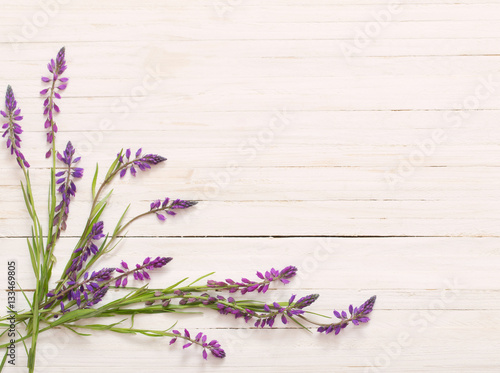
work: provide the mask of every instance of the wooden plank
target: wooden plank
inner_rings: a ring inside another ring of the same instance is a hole
[[[168,194],[175,196],[203,199],[210,197],[209,201],[346,201],[395,200],[408,201],[456,201],[462,198],[474,201],[481,201],[497,198],[499,186],[498,167],[420,167],[411,177],[403,178],[395,184],[389,182],[389,171],[382,168],[350,167],[264,167],[260,168],[244,167],[230,176],[225,168],[178,168],[167,165],[158,170],[140,176],[135,179],[127,178],[116,182],[114,190],[114,199],[140,202],[131,196],[141,190],[140,203],[157,197],[159,192],[168,184]],[[9,178],[0,180],[0,201],[10,201],[23,202],[22,194],[16,181],[19,171],[14,169],[0,169],[0,173],[9,175]],[[35,199],[41,202],[46,199],[47,185],[47,170],[31,169],[31,176]],[[78,183],[79,188],[78,201],[90,204],[89,185],[92,171],[89,167],[84,181]],[[463,179],[464,174],[468,175],[468,180]],[[218,192],[212,191],[218,185]]]
[[[342,295],[338,302],[345,307],[356,300],[362,301],[381,290],[408,294],[409,298],[395,301],[396,294],[389,295],[387,299],[383,296],[379,300],[381,309],[412,309],[427,308],[426,301],[438,296],[442,289],[458,289],[484,299],[484,305],[477,299],[471,298],[470,306],[479,309],[491,307],[496,310],[499,274],[497,270],[500,258],[499,238],[473,238],[469,237],[451,238],[324,238],[318,237],[304,238],[156,238],[128,237],[105,259],[101,260],[100,267],[115,266],[124,258],[131,263],[141,261],[147,256],[170,256],[174,259],[167,269],[155,274],[151,287],[162,287],[188,276],[193,279],[214,271],[218,274],[212,278],[231,278],[252,277],[256,271],[295,265],[299,270],[298,275],[289,286],[276,286],[285,297],[292,291],[299,291],[303,294],[317,289],[337,297],[336,292],[340,291]],[[31,279],[31,266],[27,265],[28,256],[25,238],[0,238],[0,245],[10,249],[2,253],[2,259],[19,258],[18,280],[27,288],[33,283]],[[60,241],[57,251],[60,259],[56,268],[56,273],[61,270],[76,243],[75,239],[65,238]],[[456,308],[469,309],[468,297],[457,303]],[[321,307],[329,307],[330,299],[326,294],[327,301],[318,301]],[[422,298],[409,294],[413,292],[427,294]],[[463,264],[467,263],[467,271],[463,271]],[[483,294],[492,294],[491,300]],[[156,226],[156,235],[161,227]]]

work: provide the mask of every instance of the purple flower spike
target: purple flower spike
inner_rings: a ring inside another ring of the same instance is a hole
[[[370,320],[367,316],[373,309],[374,304],[376,300],[376,296],[373,296],[364,303],[359,307],[354,308],[351,304],[349,307],[349,312],[350,316],[349,318],[347,312],[343,311],[340,312],[335,310],[333,313],[336,318],[340,319],[340,321],[331,324],[327,324],[322,326],[317,329],[318,332],[328,334],[335,331],[335,335],[339,334],[341,330],[345,328],[351,321],[354,325],[358,325],[361,323],[365,323]]]
[[[44,307],[46,309],[51,307],[56,300],[61,302],[61,312],[69,312],[70,308],[63,306],[65,300],[76,302],[78,308],[88,308],[100,302],[106,294],[109,288],[108,282],[112,280],[115,268],[104,268],[91,274],[88,272],[85,273],[82,281],[77,282],[77,274],[74,272],[68,276],[69,280],[64,284],[61,290],[56,294],[52,291],[46,294],[49,299]]]
[[[10,148],[11,154],[15,154],[17,162],[21,168],[25,167],[29,169],[30,165],[20,150],[21,146],[21,140],[20,135],[23,131],[19,123],[24,118],[20,115],[21,111],[17,106],[17,102],[10,84],[7,88],[5,99],[5,103],[6,111],[0,111],[0,114],[6,119],[6,123],[3,123],[2,127],[5,131],[3,132],[2,137],[7,137],[7,148]]]
[[[277,319],[280,319],[283,324],[288,324],[290,320],[297,316],[303,315],[306,312],[302,309],[318,298],[318,294],[313,294],[302,298],[297,302],[294,303],[295,295],[292,295],[287,305],[282,305],[276,302],[269,304],[263,304],[261,312],[256,312],[242,307],[235,303],[230,301],[235,299],[230,297],[227,301],[220,295],[215,298],[209,298],[207,304],[205,305],[214,303],[220,314],[226,315],[231,314],[235,316],[235,318],[243,317],[246,323],[256,316],[258,319],[254,324],[255,327],[265,328],[265,326],[272,327]],[[214,299],[211,303],[210,299]]]
[[[173,337],[169,343],[171,345],[175,343],[178,338],[184,339],[187,343],[183,344],[183,349],[188,348],[194,344],[203,347],[202,355],[203,359],[207,360],[208,356],[208,351],[210,351],[213,356],[219,358],[223,358],[226,356],[225,352],[217,340],[212,340],[209,342],[207,342],[208,338],[203,332],[198,333],[194,339],[191,336],[188,330],[184,329],[184,336],[177,330],[172,330]]]
[[[170,198],[166,198],[163,200],[157,200],[150,203],[150,212],[156,214],[157,218],[161,221],[165,221],[167,217],[166,217],[165,213],[172,216],[174,216],[177,214],[171,210],[182,209],[186,209],[195,205],[199,202],[195,201],[177,199],[170,202]]]
[[[159,155],[149,154],[141,156],[142,152],[142,147],[135,152],[135,158],[131,158],[132,156],[132,149],[126,149],[125,154],[121,153],[118,154],[117,157],[120,164],[119,168],[120,172],[120,178],[124,177],[129,169],[131,174],[131,175],[135,177],[137,173],[137,169],[144,171],[151,168],[152,165],[156,165],[168,159]]]
[[[55,210],[56,214],[53,223],[54,226],[59,225],[63,232],[66,228],[66,222],[69,212],[69,206],[71,201],[71,197],[74,197],[76,193],[76,186],[73,179],[80,179],[83,175],[83,168],[73,166],[80,161],[80,157],[74,158],[75,150],[70,141],[68,142],[63,154],[57,153],[57,158],[67,166],[65,170],[61,171],[56,174],[58,178],[56,182],[58,186],[58,191],[62,196],[61,202],[57,205]],[[55,233],[60,235],[60,231]]]
[[[148,257],[144,260],[142,264],[136,264],[136,268],[129,270],[129,267],[127,263],[123,261],[121,263],[122,269],[118,268],[115,270],[121,274],[115,283],[115,287],[126,287],[128,280],[128,276],[132,275],[136,281],[137,280],[141,281],[150,279],[150,275],[147,271],[161,268],[170,262],[174,258],[168,257],[159,257],[152,259]],[[122,281],[118,281],[119,278]]]
[[[208,280],[206,285],[212,288],[223,290],[224,289],[232,293],[239,291],[243,294],[257,290],[260,293],[265,293],[269,288],[270,283],[278,280],[285,284],[289,283],[291,278],[295,276],[297,272],[297,268],[293,266],[286,266],[283,270],[279,271],[273,268],[269,271],[266,271],[264,275],[260,272],[257,272],[257,277],[263,281],[257,282],[251,281],[246,278],[242,278],[240,283],[228,278],[224,281],[220,281]]]
[[[309,306],[315,302],[318,299],[319,295],[320,294],[312,294],[301,298],[295,303],[294,307],[297,308],[302,309]]]
[[[170,205],[170,209],[186,209],[195,205],[199,202],[195,201],[185,200],[175,199]]]
[[[54,117],[54,112],[59,114],[60,110],[59,105],[55,104],[55,99],[61,99],[60,91],[63,91],[67,86],[68,78],[62,78],[61,76],[67,68],[65,57],[65,49],[64,47],[58,52],[55,62],[52,58],[47,67],[52,76],[49,77],[42,77],[42,81],[50,84],[48,88],[44,89],[40,92],[41,95],[46,97],[44,101],[44,114],[46,117],[45,128],[49,130],[47,134],[47,142],[52,143],[58,130]],[[52,148],[45,154],[48,159],[52,153]]]
[[[76,249],[74,253],[79,255],[73,259],[71,266],[68,269],[66,273],[68,276],[79,271],[83,268],[83,264],[87,261],[87,259],[93,255],[97,254],[99,250],[97,246],[94,242],[99,240],[105,236],[103,232],[103,222],[99,221],[93,225],[92,229],[87,238],[83,247]]]
[[[159,155],[151,154],[147,154],[141,158],[141,161],[151,165],[156,165],[162,162],[167,160],[167,158],[165,158]]]

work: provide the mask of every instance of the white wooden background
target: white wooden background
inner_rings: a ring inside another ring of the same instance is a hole
[[[106,166],[121,147],[142,148],[168,156],[168,162],[152,172],[118,182],[106,222],[109,228],[130,200],[133,212],[143,211],[152,199],[167,196],[201,200],[197,209],[162,224],[151,218],[137,223],[108,263],[139,260],[148,255],[169,255],[175,258],[164,272],[155,274],[152,285],[171,284],[186,275],[194,277],[217,270],[217,278],[251,276],[255,271],[295,264],[302,273],[291,286],[272,289],[264,300],[320,292],[315,309],[326,313],[379,296],[369,325],[350,328],[335,338],[280,326],[273,330],[254,330],[247,325],[215,313],[182,317],[164,316],[139,318],[136,325],[165,328],[178,318],[179,326],[202,331],[221,341],[229,356],[223,360],[201,360],[201,351],[168,346],[168,341],[102,333],[86,339],[60,330],[40,336],[38,372],[144,372],[184,371],[197,372],[498,372],[500,368],[500,176],[500,2],[491,0],[408,0],[399,5],[380,0],[117,0],[80,2],[67,0],[0,0],[0,84],[12,84],[24,113],[23,148],[31,163],[35,193],[41,209],[45,207],[47,171],[39,77],[45,73],[45,64],[64,44],[67,49],[69,87],[61,103],[59,143],[71,139],[82,154],[87,177],[80,182],[67,232],[57,250],[63,263],[88,212],[91,171],[97,161]],[[18,182],[21,173],[6,151],[0,152],[0,287],[5,287],[7,260],[17,260],[19,281],[27,290],[33,286],[24,238],[29,232]],[[6,372],[25,372],[22,346],[18,347],[18,366]]]

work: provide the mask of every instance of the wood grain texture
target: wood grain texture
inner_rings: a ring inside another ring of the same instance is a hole
[[[297,265],[301,273],[291,285],[271,288],[265,300],[320,292],[316,310],[326,313],[379,295],[371,324],[347,330],[338,337],[312,335],[291,326],[262,331],[216,314],[136,318],[136,326],[165,328],[178,320],[180,326],[203,331],[220,340],[229,355],[224,361],[204,361],[195,353],[168,346],[168,341],[99,333],[88,339],[59,329],[41,335],[38,372],[162,372],[169,369],[191,372],[497,372],[500,368],[500,270],[500,5],[497,1],[477,0],[387,2],[383,0],[148,0],[68,1],[0,0],[0,83],[12,84],[24,113],[23,147],[30,162],[35,197],[40,210],[46,206],[48,163],[44,160],[45,146],[39,82],[46,62],[65,44],[71,80],[58,117],[60,143],[71,139],[82,155],[87,178],[80,180],[67,230],[58,247],[58,271],[73,248],[89,209],[91,169],[98,163],[103,169],[122,147],[140,147],[167,156],[168,162],[152,171],[119,181],[104,220],[109,228],[131,201],[131,215],[147,210],[149,201],[165,196],[200,200],[198,207],[160,225],[154,218],[139,221],[103,265],[112,265],[124,257],[132,262],[148,255],[169,255],[175,258],[169,268],[153,278],[151,287],[173,283],[185,276],[195,278],[215,270],[217,278],[246,276],[271,266]],[[0,289],[6,282],[6,261],[13,259],[18,263],[18,282],[27,290],[34,288],[25,238],[30,232],[19,185],[20,171],[5,150],[0,155]],[[21,373],[26,359],[18,348],[18,366],[5,371]],[[5,292],[0,292],[0,307],[7,302]]]

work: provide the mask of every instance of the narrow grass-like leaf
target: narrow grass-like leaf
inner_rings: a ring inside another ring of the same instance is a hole
[[[54,321],[49,324],[53,327],[69,322],[72,322],[77,320],[86,318],[90,316],[91,314],[95,313],[95,309],[77,309],[63,315]]]
[[[20,335],[22,339],[21,340],[23,345],[25,349],[26,354],[29,354],[29,352],[26,344],[24,338],[23,340],[23,336],[19,330],[17,331],[19,335],[19,337]],[[25,325],[27,324],[25,323],[24,323]]]
[[[4,356],[0,364],[0,372],[2,371],[7,359],[8,353],[8,348],[6,348],[6,351]]]
[[[291,320],[295,323],[302,327],[303,329],[312,334],[312,331],[308,328],[306,327],[298,321],[297,321],[295,317],[292,317]],[[300,315],[299,316],[300,318]]]
[[[216,273],[217,272],[212,272],[210,273],[209,273],[200,277],[194,281],[189,284],[188,287],[191,286],[197,282],[203,279]]]
[[[39,279],[38,267],[37,258],[35,255],[34,251],[29,238],[27,238],[27,241],[29,250],[30,258],[33,270],[34,273],[37,280]]]
[[[98,163],[96,163],[96,167],[92,183],[92,199],[94,200],[96,196],[96,186],[98,174]]]
[[[26,295],[26,294],[17,281],[16,282],[16,283],[21,292],[22,293],[30,308],[31,310],[32,306],[32,303],[31,303]]]
[[[119,159],[123,154],[123,148],[118,155],[109,168],[105,178],[105,180],[108,180],[113,172],[115,172],[119,163]]]
[[[171,286],[164,289],[163,292],[168,292],[173,289],[175,288],[182,283],[189,279],[189,277],[185,277],[185,278],[172,285]]]
[[[126,214],[131,205],[130,203],[126,208],[122,215],[121,216],[117,223],[113,233],[113,236],[116,236],[120,230],[122,226],[123,225],[121,225]]]
[[[80,335],[81,336],[92,336],[92,334],[78,332],[68,325],[64,324],[63,326],[65,327],[76,334]]]
[[[325,315],[321,314],[310,311],[305,311],[306,313],[314,315],[325,318],[329,319],[332,317]]]

